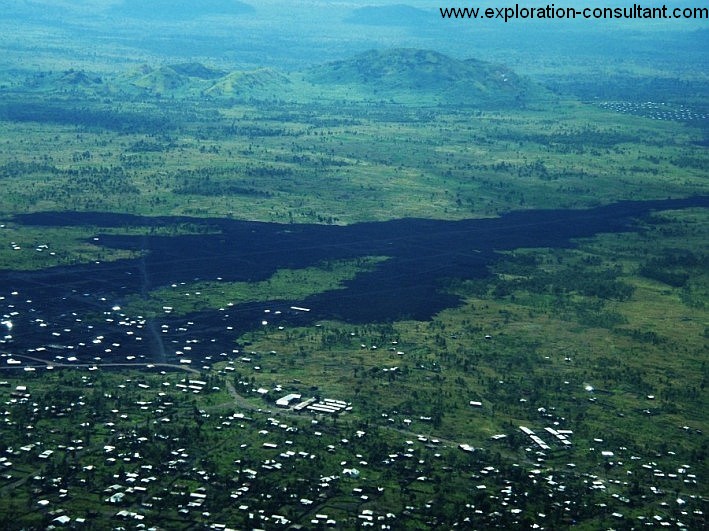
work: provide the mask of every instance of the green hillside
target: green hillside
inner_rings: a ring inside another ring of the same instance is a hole
[[[111,84],[114,89],[121,92],[133,92],[137,89],[164,96],[179,97],[193,96],[207,89],[223,76],[225,72],[209,67],[197,62],[190,62],[153,67],[148,65],[144,65],[133,71],[117,77],[112,80]]]
[[[241,71],[233,72],[217,80],[215,84],[205,91],[212,96],[237,97],[244,97],[285,96],[290,90],[291,80],[284,74],[269,68],[263,68],[251,71]]]
[[[311,69],[306,77],[312,83],[326,85],[343,85],[356,86],[376,94],[399,96],[407,94],[420,97],[433,96],[442,100],[449,99],[456,104],[518,104],[527,100],[534,94],[541,94],[541,90],[530,82],[520,77],[504,66],[475,60],[459,60],[431,50],[408,49],[371,50],[350,59],[333,62]]]
[[[190,82],[189,76],[179,73],[169,66],[163,66],[156,69],[151,69],[144,75],[134,80],[132,84],[137,87],[142,88],[158,93],[164,93],[174,91],[188,85]]]

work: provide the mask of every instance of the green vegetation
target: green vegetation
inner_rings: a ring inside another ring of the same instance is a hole
[[[228,108],[212,103],[193,111],[181,103],[142,103],[146,132],[134,133],[132,118],[108,111],[116,105],[96,104],[106,110],[90,117],[68,113],[74,123],[5,122],[0,131],[0,155],[5,162],[0,168],[4,190],[0,205],[7,214],[48,210],[112,211],[158,215],[216,216],[283,222],[343,223],[411,217],[454,219],[491,216],[514,209],[583,207],[625,199],[647,199],[703,193],[707,151],[697,144],[702,131],[674,122],[657,122],[646,118],[621,115],[588,106],[559,102],[553,108],[510,112],[356,103],[334,106],[314,103],[241,104]],[[72,108],[71,98],[61,105]],[[157,123],[148,125],[152,115]]]
[[[99,235],[119,234],[124,235],[157,235],[174,236],[184,234],[202,234],[210,228],[186,223],[177,223],[146,227],[93,227],[85,226],[63,227],[30,227],[10,221],[4,223],[0,222],[0,270],[37,270],[51,267],[73,265],[84,263],[107,262],[124,259],[138,258],[139,252],[101,246]]]
[[[548,94],[538,86],[518,76],[508,68],[472,59],[461,61],[430,50],[404,49],[389,50],[373,50],[347,60],[339,61],[316,67],[306,74],[306,79],[316,84],[340,86],[349,90],[361,90],[373,97],[407,102],[449,104],[454,101],[457,105],[483,107],[523,107],[529,100],[536,101]]]
[[[128,251],[104,248],[97,245],[91,240],[95,233],[88,228],[83,227],[67,228],[36,228],[20,227],[12,223],[5,223],[0,230],[0,270],[34,270],[61,265],[101,261],[111,261],[126,258],[134,258],[137,254]]]
[[[190,313],[255,301],[286,300],[297,301],[314,294],[326,291],[341,289],[344,281],[354,278],[357,273],[370,270],[386,257],[365,257],[354,260],[343,260],[324,263],[320,266],[294,270],[279,270],[267,280],[256,282],[224,282],[220,281],[206,282],[182,283],[156,289],[147,293],[145,297],[133,296],[127,298],[123,306],[123,311],[132,316],[140,315],[151,318],[164,313],[164,308],[169,306],[171,315],[185,315]]]

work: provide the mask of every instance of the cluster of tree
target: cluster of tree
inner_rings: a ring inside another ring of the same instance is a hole
[[[501,295],[509,294],[520,289],[536,293],[543,293],[560,295],[574,292],[585,296],[608,300],[626,301],[634,294],[634,287],[618,278],[622,272],[619,267],[613,269],[591,270],[580,265],[572,265],[554,270],[537,269],[528,276],[508,280],[498,279],[495,288],[496,294]],[[519,271],[519,263],[512,267],[514,271]],[[503,264],[502,270],[506,273],[506,268]]]
[[[620,131],[603,130],[593,127],[585,127],[566,131],[536,132],[524,132],[510,130],[509,132],[501,131],[497,134],[500,140],[507,140],[515,142],[529,142],[542,145],[555,147],[564,146],[575,149],[594,148],[610,148],[620,144],[636,140],[631,134]]]
[[[603,84],[599,84],[598,79],[594,76],[582,78],[575,74],[565,78],[561,76],[547,82],[547,86],[556,92],[573,94],[589,100],[595,99],[626,100],[630,97],[636,102],[657,101],[677,101],[684,104],[688,94],[705,94],[707,90],[707,81],[703,79],[682,79],[678,77],[641,76],[630,74],[622,74],[604,78]]]
[[[233,124],[230,126],[222,128],[222,132],[224,136],[240,136],[249,138],[260,137],[276,137],[299,136],[299,133],[282,128],[274,127],[262,126],[251,124]]]
[[[687,283],[690,277],[690,270],[699,267],[706,267],[706,258],[684,249],[665,249],[659,257],[649,259],[640,266],[638,273],[643,276],[669,285],[675,287],[684,287]]]
[[[144,133],[159,132],[175,127],[175,122],[166,116],[155,113],[147,113],[120,111],[109,109],[94,109],[69,105],[60,102],[54,103],[21,101],[8,103],[0,106],[0,119],[17,122],[28,122],[51,123],[66,125],[73,125],[111,130],[126,133]]]
[[[257,179],[282,179],[294,177],[293,169],[267,165],[245,165],[242,166],[217,170],[209,168],[201,168],[197,170],[181,170],[173,174],[172,178],[178,183],[172,191],[178,194],[190,194],[208,196],[241,195],[265,198],[272,197],[273,193],[267,189],[258,187]]]
[[[54,173],[59,170],[53,165],[43,162],[34,162],[10,161],[0,166],[0,179],[9,178],[30,174],[41,173]]]
[[[183,184],[173,189],[174,193],[182,195],[220,196],[237,195],[265,198],[272,197],[271,193],[267,191],[259,190],[255,188],[242,186],[236,183],[221,181],[213,181],[208,178],[202,178],[191,182]]]
[[[127,151],[135,153],[156,152],[164,152],[175,146],[173,143],[168,144],[164,144],[160,142],[153,141],[141,139],[129,147]]]

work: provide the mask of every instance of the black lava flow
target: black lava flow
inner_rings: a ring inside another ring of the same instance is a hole
[[[0,350],[6,354],[73,363],[164,362],[177,363],[178,358],[204,364],[235,353],[235,340],[244,332],[265,326],[304,326],[329,318],[350,323],[376,323],[406,319],[427,320],[443,309],[456,306],[462,301],[441,289],[447,279],[485,278],[489,273],[489,266],[499,259],[500,252],[521,248],[574,247],[574,239],[605,233],[638,230],[635,220],[658,210],[709,206],[709,196],[681,199],[623,202],[582,210],[534,210],[513,212],[494,219],[451,221],[405,219],[340,226],[285,224],[179,217],[144,217],[120,214],[67,212],[18,215],[13,221],[28,226],[98,226],[95,243],[108,248],[142,251],[142,258],[50,268],[37,271],[0,271]],[[344,289],[323,292],[298,300],[278,300],[234,305],[177,317],[168,312],[152,320],[125,315],[120,307],[126,295],[144,295],[154,288],[198,281],[253,282],[267,279],[280,269],[296,269],[315,266],[329,260],[354,259],[369,256],[387,256],[388,260],[344,283]],[[100,228],[163,227],[183,223],[204,227],[205,234],[174,235],[101,235]],[[304,307],[311,311],[292,310],[291,306]]]

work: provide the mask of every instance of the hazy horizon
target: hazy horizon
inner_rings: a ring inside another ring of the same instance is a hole
[[[189,59],[233,67],[270,66],[288,70],[352,56],[365,50],[398,47],[432,49],[459,58],[472,57],[504,63],[523,71],[543,70],[545,60],[560,58],[569,65],[585,66],[595,61],[603,61],[609,64],[629,63],[653,53],[657,62],[667,61],[670,67],[676,64],[676,59],[667,60],[677,47],[684,47],[684,60],[695,67],[702,64],[701,45],[709,40],[707,20],[676,21],[514,20],[507,23],[496,20],[451,20],[440,17],[439,7],[461,7],[466,3],[396,2],[366,0],[341,2],[311,0],[295,4],[276,0],[257,2],[234,2],[215,0],[195,5],[193,17],[184,2],[159,2],[174,7],[161,13],[143,10],[144,3],[127,0],[60,1],[26,0],[5,5],[4,35],[0,40],[0,49],[6,50],[1,61],[6,67],[63,68],[69,52],[76,67],[91,70],[111,69],[113,65],[145,62],[152,63]],[[626,2],[587,3],[577,0],[576,5],[630,4]],[[500,2],[475,3],[475,7],[501,6]],[[681,6],[701,5],[701,1],[686,1]],[[557,2],[558,7],[572,4]]]

